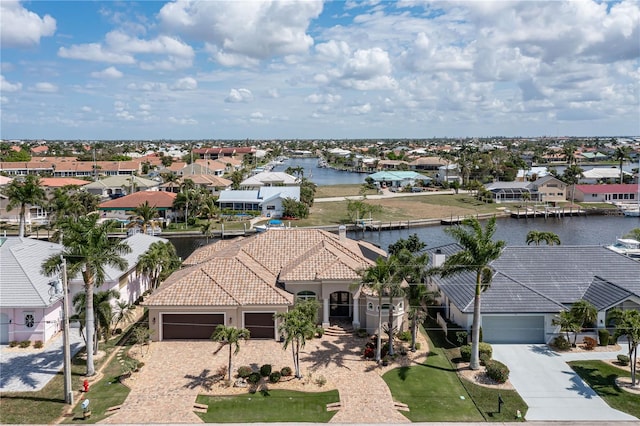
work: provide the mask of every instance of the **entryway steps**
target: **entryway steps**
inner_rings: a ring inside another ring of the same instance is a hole
[[[208,409],[208,405],[195,402],[194,403],[194,411],[202,413],[206,413]]]
[[[394,401],[394,409],[402,411],[410,411],[408,405],[400,402]]]
[[[334,402],[336,403],[332,403],[326,404],[326,407],[327,411],[337,411],[341,409],[342,407],[341,402]]]
[[[332,325],[324,329],[324,333],[330,336],[348,336],[352,335],[354,331],[353,327],[350,326]]]

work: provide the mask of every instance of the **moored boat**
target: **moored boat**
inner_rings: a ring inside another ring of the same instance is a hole
[[[628,238],[618,238],[615,244],[607,246],[607,248],[613,251],[624,255],[632,258],[640,260],[640,241],[634,239]]]

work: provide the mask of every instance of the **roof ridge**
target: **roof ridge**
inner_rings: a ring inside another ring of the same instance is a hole
[[[198,269],[206,276],[222,291],[231,299],[235,301],[238,305],[239,305],[243,304],[235,297],[223,286],[203,267],[201,265]]]

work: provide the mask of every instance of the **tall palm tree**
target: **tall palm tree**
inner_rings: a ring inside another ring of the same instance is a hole
[[[245,328],[228,327],[223,324],[219,324],[210,338],[214,341],[219,342],[223,345],[229,345],[228,366],[228,377],[231,381],[232,373],[232,356],[236,354],[240,351],[240,340],[248,340],[250,337],[250,331]]]
[[[86,329],[88,342],[93,341],[95,330],[94,308],[93,303],[94,287],[102,285],[106,278],[105,266],[115,267],[123,271],[127,268],[128,263],[122,256],[131,251],[130,246],[125,242],[117,238],[108,237],[118,226],[116,221],[106,221],[98,224],[99,214],[93,213],[86,216],[80,217],[76,220],[71,219],[60,222],[59,227],[63,232],[62,242],[64,247],[62,255],[66,261],[69,277],[73,278],[79,274],[83,277],[86,301]],[[53,255],[43,262],[42,269],[45,275],[52,275],[59,268],[61,260],[59,255]],[[95,371],[93,352],[87,348],[87,376],[93,376]]]
[[[625,160],[630,159],[630,155],[631,149],[627,146],[618,146],[615,150],[613,156],[614,159],[619,162],[620,174],[620,184],[624,183],[623,181],[624,176],[622,167]]]
[[[448,257],[442,266],[433,269],[431,273],[437,273],[443,278],[466,272],[475,272],[475,290],[472,335],[472,348],[470,368],[474,370],[479,369],[479,352],[481,309],[481,295],[491,284],[493,272],[488,264],[499,257],[505,244],[503,240],[493,241],[493,236],[496,229],[496,217],[489,219],[484,229],[479,221],[475,218],[464,219],[462,226],[449,227],[444,231],[453,237],[462,246],[462,250]]]
[[[393,275],[393,266],[391,261],[382,257],[377,257],[375,264],[365,269],[360,272],[362,280],[361,281],[363,286],[371,290],[378,298],[378,326],[376,352],[376,362],[380,362],[381,358],[381,348],[382,344],[381,340],[382,324],[382,302],[385,291],[391,283],[394,278]]]
[[[102,337],[105,341],[109,338],[113,316],[113,309],[112,300],[118,300],[121,294],[116,290],[112,290],[102,291],[94,293],[93,302],[96,320],[96,330],[91,345],[93,352],[97,354],[98,348],[98,342]],[[74,297],[72,302],[76,313],[72,318],[78,320],[80,324],[80,331],[84,330],[86,319],[86,293],[77,293]],[[89,346],[88,339],[85,343]]]
[[[153,206],[150,205],[148,200],[147,200],[135,208],[132,215],[129,218],[130,222],[129,227],[139,227],[141,232],[146,235],[149,226],[152,230],[158,226],[158,222],[156,220],[159,216],[159,212],[155,205]]]
[[[278,328],[279,333],[284,337],[283,349],[286,350],[289,345],[291,345],[293,359],[295,372],[295,377],[299,379],[302,378],[299,357],[300,349],[304,347],[306,343],[306,339],[314,334],[316,326],[315,322],[304,309],[294,309],[287,312],[277,314],[275,317],[281,321]]]
[[[148,276],[149,282],[149,288],[153,290],[157,289],[162,281],[166,280],[175,270],[179,269],[181,262],[178,256],[174,245],[169,242],[165,243],[158,241],[151,244],[147,250],[138,257],[137,269],[138,273]]]
[[[616,329],[616,336],[623,336],[627,337],[628,347],[628,355],[630,359],[631,376],[632,386],[636,386],[636,379],[638,364],[637,360],[638,348],[640,345],[640,311],[632,309],[625,310],[615,309],[610,313],[610,318],[615,325]]]
[[[38,176],[33,175],[29,175],[22,181],[16,178],[9,183],[3,193],[8,197],[9,201],[6,207],[7,212],[19,206],[19,237],[24,237],[25,229],[25,218],[27,205],[33,206],[36,205],[43,205],[46,201],[46,197],[44,189],[40,185],[40,180]]]

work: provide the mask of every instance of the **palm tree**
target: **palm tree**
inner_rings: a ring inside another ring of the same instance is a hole
[[[562,311],[552,320],[552,324],[556,326],[560,326],[560,331],[566,333],[567,344],[570,342],[569,333],[570,332],[578,333],[581,327],[576,321],[575,317],[568,311]]]
[[[155,205],[151,206],[147,200],[135,208],[132,215],[128,217],[131,222],[128,227],[130,228],[135,227],[139,227],[141,232],[146,235],[148,227],[150,227],[152,231],[158,224],[158,223],[155,219],[160,215]]]
[[[589,302],[585,300],[579,300],[571,306],[570,311],[571,315],[573,315],[577,323],[582,327],[589,325],[593,325],[597,319],[597,309],[594,305]]]
[[[552,232],[548,231],[542,233],[542,240],[548,245],[560,245],[561,243],[560,237],[556,234]]]
[[[630,159],[630,151],[631,153],[630,147],[626,146],[617,146],[612,157],[619,162],[620,174],[620,184],[624,183],[623,164],[624,160]]]
[[[534,230],[532,230],[527,233],[526,240],[527,245],[531,245],[533,242],[537,246],[539,246],[541,241],[542,241],[542,231]]]
[[[561,243],[560,239],[558,235],[552,232],[532,230],[527,233],[526,240],[527,245],[531,245],[533,242],[538,247],[543,240],[547,245],[560,245]]]
[[[462,250],[448,257],[441,267],[431,269],[433,273],[437,273],[443,278],[466,272],[475,272],[475,289],[472,334],[472,349],[470,367],[473,371],[479,369],[479,352],[481,309],[481,294],[490,286],[493,276],[489,263],[498,258],[505,244],[503,240],[493,241],[493,236],[496,229],[496,218],[492,217],[487,223],[484,229],[476,218],[465,219],[460,226],[447,228],[445,232],[453,237],[462,246]]]
[[[241,170],[236,170],[231,173],[229,178],[232,182],[231,188],[234,190],[238,190],[240,188],[240,184],[244,179],[244,174]]]
[[[157,289],[162,281],[166,280],[175,270],[179,269],[181,262],[176,252],[175,246],[170,242],[164,242],[158,241],[151,244],[147,250],[138,257],[137,269],[138,273],[148,276],[149,282],[149,288],[153,290]]]
[[[610,318],[615,325],[616,329],[615,334],[617,336],[623,336],[627,337],[628,347],[628,355],[631,361],[631,376],[632,386],[636,387],[636,379],[638,363],[637,361],[638,347],[640,344],[640,311],[632,309],[625,310],[615,309],[610,313]]]
[[[66,186],[62,188],[56,188],[53,193],[51,198],[47,204],[47,208],[49,212],[50,223],[54,224],[61,219],[68,216],[78,217],[83,208],[84,208],[77,196],[73,197],[69,192],[78,187]]]
[[[96,319],[96,331],[91,342],[93,352],[97,354],[98,348],[98,342],[101,337],[106,341],[109,338],[113,316],[113,307],[111,301],[120,297],[120,293],[116,290],[111,290],[103,291],[94,293],[93,299],[93,303]],[[81,333],[86,323],[86,293],[77,293],[74,297],[72,302],[76,313],[71,319],[79,320]],[[89,348],[88,340],[85,342]]]
[[[46,197],[45,192],[41,186],[39,177],[34,175],[28,175],[23,181],[16,179],[12,180],[5,189],[4,194],[8,197],[9,201],[6,207],[7,212],[11,211],[14,207],[19,207],[19,237],[24,237],[25,229],[25,218],[27,205],[43,205],[46,201]]]
[[[86,216],[80,217],[76,220],[69,219],[60,222],[59,226],[63,233],[62,241],[64,248],[62,254],[67,264],[69,277],[74,277],[81,273],[84,282],[86,302],[86,322],[87,342],[93,341],[95,331],[93,298],[95,286],[101,286],[105,281],[106,277],[105,266],[111,266],[123,271],[129,265],[122,256],[131,251],[130,246],[125,242],[117,238],[108,237],[117,227],[116,221],[106,221],[98,224],[99,214],[93,213]],[[52,275],[59,267],[61,261],[59,255],[52,255],[41,265],[44,275]],[[87,376],[93,376],[95,371],[93,352],[87,348]]]
[[[563,182],[572,187],[571,204],[573,205],[575,197],[575,185],[579,183],[580,178],[582,178],[584,170],[577,165],[573,164],[566,168],[563,173],[561,178],[560,178]]]
[[[219,324],[210,338],[214,341],[220,342],[222,346],[227,345],[229,346],[228,364],[228,377],[231,381],[232,371],[232,356],[236,354],[240,351],[240,340],[248,340],[250,337],[250,331],[245,328],[228,327],[223,324]]]
[[[113,308],[113,314],[112,321],[114,324],[113,326],[114,334],[118,327],[121,322],[126,323],[130,322],[134,317],[134,308],[129,302],[119,300]]]
[[[376,362],[380,362],[381,358],[381,354],[382,310],[382,299],[386,288],[389,286],[393,279],[393,268],[392,264],[389,260],[379,256],[376,260],[375,264],[361,271],[362,283],[363,286],[369,289],[378,296],[378,326],[376,352]]]
[[[299,379],[302,378],[300,367],[299,357],[300,349],[304,347],[306,343],[306,339],[314,334],[316,327],[315,321],[308,314],[304,309],[299,309],[295,308],[287,312],[277,314],[275,317],[281,321],[277,331],[284,337],[283,349],[286,350],[289,345],[291,345],[293,359],[295,372],[295,377]]]

